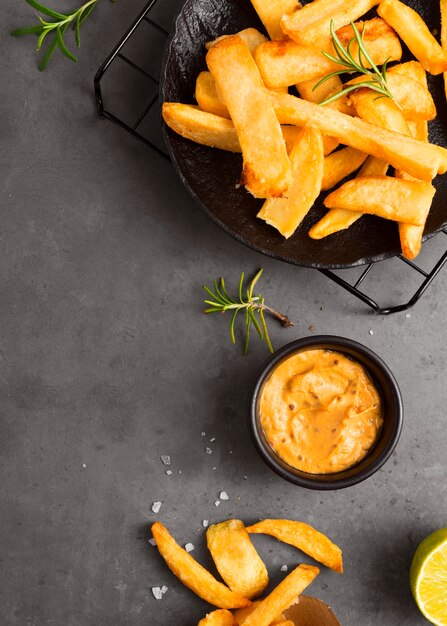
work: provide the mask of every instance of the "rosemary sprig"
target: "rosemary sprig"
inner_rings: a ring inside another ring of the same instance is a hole
[[[334,22],[331,19],[330,32],[337,57],[323,50],[322,54],[332,61],[343,67],[343,69],[331,73],[326,76],[315,85],[313,89],[314,91],[325,82],[335,76],[346,74],[359,73],[366,77],[365,81],[345,86],[341,91],[329,97],[319,104],[326,105],[347,94],[362,87],[366,87],[378,93],[378,98],[385,97],[393,99],[393,97],[389,90],[387,82],[387,69],[388,59],[384,62],[381,71],[373,61],[365,46],[363,38],[363,30],[361,34],[354,22],[350,22],[355,36],[350,40],[345,48],[336,34]],[[358,43],[358,60],[356,61],[351,53],[351,49],[354,42]]]
[[[39,24],[14,30],[11,34],[14,36],[20,36],[32,34],[38,36],[37,47],[37,51],[40,51],[45,40],[48,36],[51,40],[39,63],[39,68],[42,72],[47,66],[56,49],[59,49],[70,61],[77,62],[77,58],[68,48],[64,39],[64,35],[67,29],[72,26],[74,32],[75,42],[79,49],[81,41],[80,32],[81,26],[90,15],[98,0],[89,0],[77,9],[69,13],[62,13],[54,10],[34,0],[25,0],[30,6],[38,11],[42,15],[38,15]]]
[[[283,327],[288,328],[294,325],[287,316],[266,305],[264,299],[260,294],[253,296],[254,289],[264,270],[260,269],[248,285],[244,287],[245,273],[241,273],[238,289],[238,293],[235,298],[229,295],[223,277],[220,281],[214,280],[214,291],[206,286],[202,286],[210,298],[203,301],[210,307],[204,310],[205,314],[231,312],[230,335],[232,343],[236,344],[235,324],[239,313],[243,312],[245,317],[245,338],[244,353],[247,355],[251,329],[253,325],[261,340],[265,342],[272,353],[273,347],[269,335],[265,315],[267,313],[279,320]]]

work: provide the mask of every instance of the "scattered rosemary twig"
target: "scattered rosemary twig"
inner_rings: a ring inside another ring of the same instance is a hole
[[[347,94],[362,87],[366,87],[380,94],[377,98],[386,97],[393,99],[393,97],[389,90],[387,82],[387,68],[388,60],[384,61],[381,71],[373,61],[365,46],[363,39],[363,31],[360,33],[355,23],[350,22],[354,32],[354,36],[349,42],[345,49],[336,33],[333,19],[330,26],[330,32],[337,57],[323,51],[322,54],[332,61],[343,67],[343,69],[331,73],[326,76],[314,86],[313,90],[315,90],[325,82],[335,76],[345,74],[360,73],[366,77],[365,81],[345,86],[342,90],[322,101],[320,105],[326,105]],[[358,45],[358,60],[355,60],[351,52],[351,47],[355,41]],[[370,68],[366,67],[367,64]]]
[[[14,36],[18,36],[34,34],[38,37],[37,46],[37,51],[40,51],[43,43],[46,38],[50,35],[51,40],[39,63],[39,69],[43,72],[57,48],[71,61],[77,62],[77,58],[68,48],[64,39],[64,35],[67,29],[72,26],[77,47],[80,48],[80,29],[82,25],[89,16],[97,3],[98,0],[89,0],[76,10],[68,13],[62,13],[54,10],[34,0],[25,0],[29,5],[40,13],[38,17],[40,24],[16,29],[11,34]],[[47,19],[42,18],[43,14]]]
[[[244,353],[247,354],[249,342],[251,326],[253,325],[259,336],[267,345],[270,351],[273,352],[273,347],[269,335],[265,315],[267,313],[279,320],[283,327],[287,328],[294,325],[289,318],[270,307],[265,304],[264,299],[260,294],[256,296],[253,295],[254,288],[263,273],[263,269],[260,269],[247,287],[244,287],[245,274],[241,273],[238,290],[238,294],[236,298],[231,297],[226,288],[224,279],[214,280],[214,292],[205,285],[203,288],[211,298],[204,301],[209,307],[204,311],[206,314],[232,312],[230,327],[230,336],[234,345],[236,343],[235,328],[235,324],[237,317],[240,312],[244,312],[245,318],[245,340]]]

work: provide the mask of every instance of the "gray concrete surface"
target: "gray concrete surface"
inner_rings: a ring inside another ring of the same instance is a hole
[[[376,318],[320,274],[263,258],[227,237],[194,207],[169,164],[110,123],[98,121],[91,96],[94,72],[144,2],[138,0],[102,3],[85,27],[78,65],[58,58],[43,75],[37,71],[32,39],[14,40],[7,35],[11,28],[31,21],[32,12],[23,1],[7,0],[2,3],[2,76],[0,177],[2,192],[1,253],[1,422],[0,624],[21,626],[194,625],[208,607],[175,580],[148,542],[147,523],[162,519],[181,543],[194,542],[196,556],[208,563],[201,520],[214,522],[234,515],[248,522],[265,516],[298,518],[314,524],[344,547],[346,573],[342,577],[324,570],[311,591],[332,605],[343,626],[422,626],[426,623],[412,601],[407,580],[410,558],[421,538],[446,524],[446,302],[447,272],[443,273],[409,317]],[[271,324],[272,339],[277,347],[311,332],[342,334],[367,344],[387,361],[399,380],[406,404],[405,428],[397,451],[384,469],[366,482],[343,492],[323,493],[300,490],[274,476],[253,451],[245,429],[244,403],[249,382],[267,354],[264,346],[254,341],[248,358],[228,341],[228,320],[202,316],[202,284],[223,273],[233,285],[241,270],[248,272],[264,266],[263,293],[298,323],[289,332]],[[292,566],[302,558],[292,548],[258,537],[256,543],[276,582],[283,562]],[[379,292],[387,282],[389,299],[396,300],[412,285],[410,274],[389,281],[391,269],[385,264],[375,274],[370,285]],[[165,584],[170,588],[161,602],[154,599],[150,587]],[[173,475],[168,476],[159,455],[171,455]],[[216,509],[214,502],[222,489],[231,497]],[[152,502],[160,500],[163,506],[156,517],[151,511]],[[212,456],[204,453],[211,437]]]

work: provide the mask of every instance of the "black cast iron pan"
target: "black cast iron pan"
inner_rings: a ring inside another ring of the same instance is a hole
[[[365,216],[345,231],[315,242],[308,235],[308,230],[325,212],[320,196],[304,222],[290,239],[286,240],[272,228],[255,217],[263,201],[254,199],[239,183],[242,169],[242,156],[201,146],[179,136],[164,125],[164,135],[173,164],[186,188],[205,213],[226,232],[250,248],[277,259],[298,265],[323,269],[345,268],[383,260],[401,253],[396,223],[371,216]],[[224,34],[232,34],[251,26],[265,32],[249,0],[186,0],[173,24],[165,52],[160,85],[160,100],[194,104],[195,81],[199,72],[206,69],[204,43]],[[447,148],[447,109],[442,76],[430,77],[430,86],[438,111],[438,119],[430,124],[430,140]],[[437,191],[425,232],[426,239],[447,226],[447,176],[435,180]],[[432,30],[440,31],[439,2],[406,1],[418,11]]]

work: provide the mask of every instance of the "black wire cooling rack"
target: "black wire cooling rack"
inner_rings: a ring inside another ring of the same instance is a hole
[[[98,70],[94,82],[96,102],[99,115],[102,119],[108,119],[142,141],[163,158],[169,160],[160,130],[158,77],[165,40],[168,36],[171,19],[183,0],[151,0],[131,25],[123,37]],[[386,315],[407,310],[416,304],[443,268],[447,261],[447,247],[442,235],[447,235],[447,228],[435,237],[424,243],[422,256],[428,269],[401,256],[395,258],[393,270],[384,269],[385,262],[370,264],[354,270],[317,270],[367,305],[376,313]],[[392,306],[381,306],[371,292],[365,288],[368,281],[375,272],[380,273],[380,297],[383,298],[384,285],[388,284],[395,291],[397,286],[398,294],[393,293],[393,298],[401,302]],[[400,293],[400,284],[410,284],[413,290],[410,296]],[[404,282],[402,275],[405,268],[412,273],[411,279],[407,276]]]

